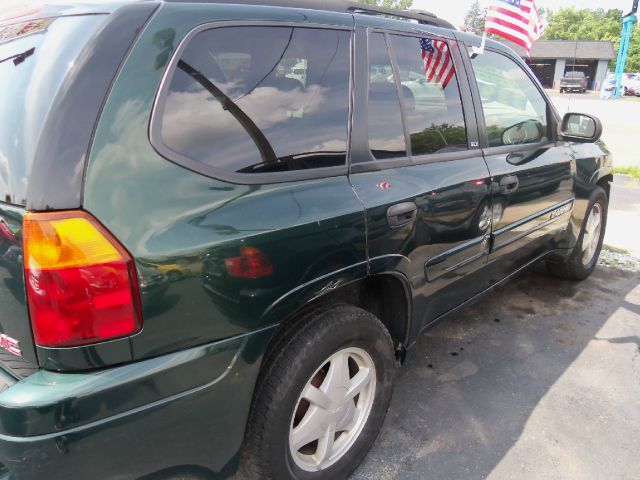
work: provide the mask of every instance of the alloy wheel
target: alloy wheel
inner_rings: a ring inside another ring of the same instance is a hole
[[[594,203],[586,223],[582,243],[582,259],[583,265],[589,265],[592,261],[599,244],[602,225],[602,206],[598,203]]]
[[[290,451],[296,465],[306,471],[321,471],[331,466],[346,454],[357,439],[365,425],[374,402],[376,386],[376,372],[374,362],[368,353],[361,348],[349,347],[338,351],[331,355],[311,377],[303,389],[292,415],[289,438]]]

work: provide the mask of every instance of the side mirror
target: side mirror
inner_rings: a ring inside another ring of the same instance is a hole
[[[515,124],[508,128],[503,132],[502,141],[502,145],[515,145],[539,142],[544,136],[544,128],[538,120],[531,119]]]
[[[579,143],[590,143],[599,140],[602,134],[602,125],[600,121],[597,117],[585,114],[575,113],[566,113],[560,126],[560,130],[559,134],[561,139]]]

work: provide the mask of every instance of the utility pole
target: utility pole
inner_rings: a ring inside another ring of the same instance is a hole
[[[628,54],[630,40],[633,27],[638,21],[637,15],[639,0],[634,0],[631,12],[623,17],[621,39],[618,54],[615,73],[616,85],[615,97],[618,98],[621,96],[623,75],[625,71]]]

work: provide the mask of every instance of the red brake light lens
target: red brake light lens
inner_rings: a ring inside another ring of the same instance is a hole
[[[36,344],[49,347],[67,347],[95,343],[136,333],[142,326],[135,268],[132,258],[113,236],[88,213],[80,211],[29,213],[24,216],[23,241],[26,288],[31,320]]]
[[[233,277],[247,279],[254,279],[272,275],[273,271],[273,267],[270,261],[266,255],[256,248],[252,247],[242,247],[240,250],[240,256],[225,259],[225,265],[228,274]]]

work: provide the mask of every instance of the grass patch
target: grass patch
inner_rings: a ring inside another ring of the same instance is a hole
[[[627,175],[631,177],[636,180],[640,180],[640,166],[619,166],[614,168],[614,173]]]
[[[623,254],[630,254],[632,250],[628,250],[623,248],[615,247],[610,245],[604,244],[603,246],[603,250],[614,253]]]

